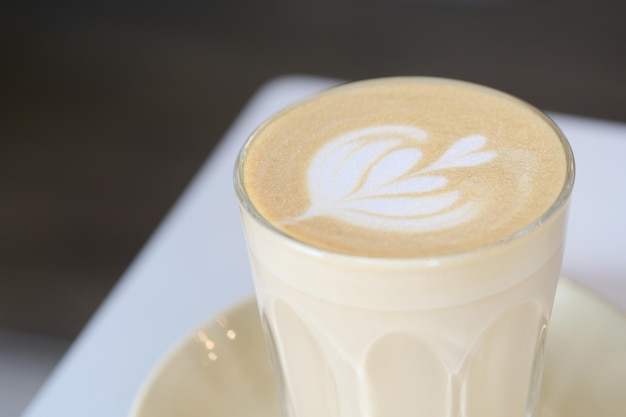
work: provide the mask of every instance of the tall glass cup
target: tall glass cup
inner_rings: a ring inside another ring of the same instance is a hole
[[[421,79],[369,81],[338,88],[352,91],[378,83],[410,82],[471,88],[511,101],[555,133],[564,177],[551,202],[531,221],[505,236],[473,247],[433,254],[409,256],[352,253],[300,237],[284,225],[294,223],[271,219],[261,211],[246,181],[245,167],[251,145],[293,111],[306,117],[306,106],[321,100],[318,96],[276,115],[254,133],[237,160],[235,182],[262,321],[287,417],[525,417],[535,415],[542,367],[542,352],[562,259],[568,204],[574,178],[573,154],[564,136],[546,116],[522,102],[486,88],[443,80]],[[469,145],[476,157],[464,167],[471,168],[495,156],[496,152],[476,151],[478,144]],[[404,143],[379,154],[366,169],[370,176],[385,157],[403,150]],[[333,228],[359,218],[359,210],[353,210],[356,216],[334,219]],[[357,135],[348,133],[335,150],[354,142]],[[456,150],[446,154],[463,154],[458,143],[470,144],[470,135],[455,143]],[[373,133],[389,138],[390,133],[381,128]],[[443,155],[425,170],[434,171],[433,164],[442,164]],[[353,145],[343,158],[356,152]],[[406,126],[406,121],[385,126]],[[281,192],[268,185],[268,192]],[[331,211],[318,217],[333,217]],[[272,150],[271,158],[282,158]],[[403,162],[390,165],[392,171]],[[480,213],[475,216],[488,216],[494,213]],[[280,198],[290,200],[288,192]],[[313,201],[316,192],[309,190]],[[332,90],[321,97],[335,94]]]

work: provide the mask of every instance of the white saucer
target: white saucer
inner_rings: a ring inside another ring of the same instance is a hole
[[[134,405],[129,417],[279,417],[281,412],[254,300],[250,299],[207,323],[169,354],[145,384]],[[623,417],[626,413],[626,315],[617,309],[571,282],[562,279],[558,290],[547,345],[540,417]]]

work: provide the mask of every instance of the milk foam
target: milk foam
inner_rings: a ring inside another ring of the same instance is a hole
[[[467,222],[480,213],[481,200],[468,201],[458,204],[463,198],[463,192],[451,186],[449,176],[431,174],[449,169],[485,164],[498,154],[492,151],[477,152],[486,143],[486,137],[474,135],[460,139],[432,164],[419,168],[423,153],[419,148],[419,142],[427,137],[426,132],[411,126],[389,125],[370,127],[347,133],[329,142],[315,155],[308,169],[308,187],[312,205],[305,213],[288,221],[298,221],[317,216],[329,216],[361,227],[408,233],[444,229]],[[403,143],[402,136],[410,139],[408,144]]]
[[[541,113],[523,102],[493,90],[466,83],[420,78],[393,78],[350,84],[330,90],[280,113],[257,130],[249,144],[243,162],[242,180],[247,195],[260,215],[292,237],[315,246],[337,252],[369,256],[402,257],[441,255],[461,252],[498,242],[530,225],[553,205],[564,185],[567,166],[559,133]]]

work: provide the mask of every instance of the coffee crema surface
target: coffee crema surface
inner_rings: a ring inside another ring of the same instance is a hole
[[[281,112],[257,129],[246,148],[243,160],[242,183],[249,200],[260,215],[284,233],[307,244],[333,252],[374,257],[419,257],[448,255],[494,244],[522,230],[540,218],[557,201],[566,180],[567,162],[560,133],[542,113],[524,102],[500,92],[470,83],[432,78],[409,77],[372,80],[352,83],[331,89]]]

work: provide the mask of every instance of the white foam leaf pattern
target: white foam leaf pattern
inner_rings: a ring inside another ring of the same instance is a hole
[[[331,151],[323,149],[315,157],[309,167],[308,176],[317,178],[317,181],[308,181],[309,191],[314,200],[320,202],[329,201],[331,198],[329,186],[334,183],[336,167],[340,166],[343,160],[349,153],[358,148],[359,143],[349,143],[341,147],[337,147]]]
[[[435,213],[450,206],[458,200],[460,196],[460,192],[456,191],[452,191],[432,196],[415,197],[409,196],[382,196],[350,200],[338,203],[339,208],[357,211],[383,217],[388,216],[392,217],[415,216]]]
[[[418,128],[402,125],[383,125],[352,131],[329,142],[314,156],[309,167],[307,178],[312,205],[304,214],[287,221],[291,222],[317,216],[330,216],[352,224],[378,229],[410,232],[436,230],[460,224],[475,216],[481,208],[477,201],[463,201],[462,190],[455,189],[443,190],[451,184],[449,178],[442,175],[423,175],[428,172],[463,167],[469,167],[487,163],[498,155],[493,151],[479,151],[488,140],[482,135],[470,135],[457,140],[433,163],[423,168],[419,166],[424,153],[418,146],[426,137],[426,133]]]
[[[332,186],[332,198],[338,199],[352,192],[356,189],[363,177],[362,173],[367,171],[378,159],[398,143],[393,140],[385,140],[387,141],[375,142],[363,146],[347,155],[338,166],[330,168],[334,171]]]
[[[378,196],[405,195],[408,193],[419,193],[431,191],[444,187],[448,182],[447,178],[440,176],[416,176],[401,180],[397,180],[378,187],[369,189],[363,186],[354,197],[367,196]]]
[[[484,136],[478,135],[471,135],[458,140],[433,164],[420,171],[422,173],[442,169],[456,167],[465,167],[478,165],[488,162],[496,156],[496,152],[492,151],[480,152],[473,152],[483,147],[487,140]]]
[[[372,190],[389,184],[393,181],[409,172],[418,162],[422,156],[422,151],[412,148],[402,148],[391,152],[382,157],[376,164],[372,166],[365,182],[359,191]]]

